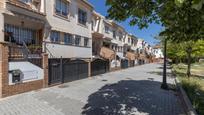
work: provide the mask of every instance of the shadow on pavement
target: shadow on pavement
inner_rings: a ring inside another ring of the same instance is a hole
[[[83,110],[82,114],[85,115],[137,115],[141,114],[160,115],[177,115],[183,112],[181,108],[177,102],[177,98],[176,97],[172,91],[167,91],[160,89],[161,82],[160,84],[160,82],[145,80],[138,81],[132,80],[124,80],[114,84],[109,84],[104,86],[96,92],[90,95],[88,99],[88,103],[82,108]]]
[[[157,71],[151,71],[153,72],[148,72],[146,73],[151,74],[163,76],[163,72]],[[166,73],[167,77],[171,78],[175,78],[175,76],[170,72],[168,72]]]
[[[167,66],[167,69],[172,69],[172,67],[171,66]],[[163,67],[158,67],[158,69],[163,69]]]

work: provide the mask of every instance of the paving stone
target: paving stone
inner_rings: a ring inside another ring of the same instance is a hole
[[[110,73],[108,73],[98,76],[69,83],[64,84],[61,87],[57,86],[49,88],[34,92],[30,92],[18,95],[3,99],[0,102],[0,115],[81,115],[79,114],[88,115],[180,115],[184,114],[183,108],[180,104],[179,99],[175,94],[177,92],[162,90],[160,87],[162,79],[162,72],[161,65],[157,64],[149,64],[140,66]],[[168,80],[168,84],[174,85],[174,79],[169,75]],[[169,69],[167,72],[171,72]]]

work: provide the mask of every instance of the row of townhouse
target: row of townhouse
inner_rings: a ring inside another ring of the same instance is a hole
[[[58,83],[69,81],[71,81],[82,78],[103,73],[111,69],[132,66],[150,61],[148,57],[152,55],[152,50],[151,46],[143,40],[138,38],[133,35],[127,33],[124,28],[113,21],[105,18],[105,17],[94,11],[93,6],[85,0],[0,0],[0,78],[0,97],[3,97],[41,88]]]

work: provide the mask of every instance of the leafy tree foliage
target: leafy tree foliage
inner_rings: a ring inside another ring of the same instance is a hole
[[[204,9],[203,4],[204,6],[204,0],[107,0],[106,4],[109,6],[108,13],[108,17],[117,21],[123,21],[127,19],[131,20],[130,21],[130,25],[135,25],[137,24],[141,29],[149,26],[150,23],[161,23],[165,28],[165,30],[159,34],[166,40],[169,40],[175,42],[180,42],[180,43],[184,42],[188,44],[188,42],[195,41],[202,39],[204,39]],[[188,60],[188,66],[187,75],[190,76],[191,57],[192,51],[193,49],[191,45],[188,45],[186,49]]]
[[[189,44],[192,48],[192,57],[195,59],[202,57],[204,57],[204,40],[199,40],[195,42],[193,41],[192,41],[181,43],[176,43],[169,41],[167,47],[167,54],[168,58],[170,58],[174,60],[174,62],[180,62],[184,59],[186,59],[187,55],[186,49],[189,47]]]
[[[142,28],[146,28],[148,27],[150,23],[161,23],[165,28],[165,32],[164,30],[163,35],[167,36],[167,38],[177,42],[180,42],[188,40],[194,40],[203,39],[204,37],[204,7],[201,7],[200,10],[199,10],[192,8],[193,3],[198,0],[196,0],[107,0],[106,4],[109,6],[108,13],[108,17],[117,21],[125,21],[126,19],[130,20],[130,25],[138,25],[142,30]],[[178,5],[177,1],[184,1],[182,2],[178,2],[182,5]]]

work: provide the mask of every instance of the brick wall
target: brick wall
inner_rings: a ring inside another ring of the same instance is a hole
[[[44,78],[43,80],[39,80],[30,82],[22,83],[13,85],[9,85],[8,76],[8,48],[6,43],[0,43],[0,97],[4,97],[13,95],[26,92],[43,88],[48,86],[48,56],[47,54],[43,54],[43,64],[44,74]]]
[[[43,79],[44,84],[43,82],[44,86],[43,85],[44,88],[48,87],[48,54],[44,53],[42,54],[43,60],[42,58],[43,63],[42,64],[44,65],[42,65],[44,72],[44,81]]]

